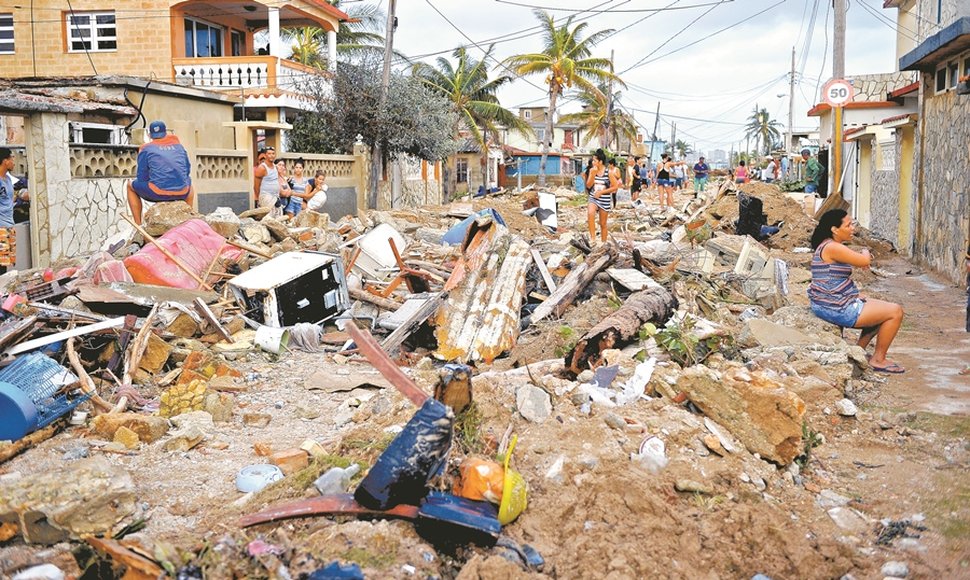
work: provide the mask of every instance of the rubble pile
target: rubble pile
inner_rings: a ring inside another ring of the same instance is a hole
[[[0,574],[54,565],[68,575],[218,577],[507,577],[585,577],[712,576],[833,577],[873,574],[883,562],[856,547],[867,542],[873,516],[830,488],[832,478],[813,450],[825,445],[823,431],[859,424],[862,406],[880,379],[870,372],[865,352],[811,314],[799,292],[808,281],[805,249],[814,223],[799,203],[773,186],[749,183],[740,190],[763,200],[768,223],[783,222],[780,233],[763,242],[737,234],[738,192],[733,184],[718,181],[697,199],[681,191],[677,211],[624,202],[610,216],[610,242],[595,245],[585,234],[585,198],[569,190],[516,192],[410,211],[367,212],[339,219],[307,210],[290,220],[256,209],[237,215],[225,207],[203,217],[181,203],[157,204],[127,236],[106,241],[103,252],[67,265],[0,276],[3,310],[0,320],[0,403],[9,416],[0,452]],[[81,544],[85,558],[70,555]]]

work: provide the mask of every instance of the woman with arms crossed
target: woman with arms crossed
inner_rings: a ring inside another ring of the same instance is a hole
[[[588,192],[587,220],[590,239],[591,244],[595,240],[596,226],[596,218],[599,217],[601,240],[604,244],[607,240],[607,222],[608,212],[612,207],[612,194],[620,188],[620,182],[616,175],[608,169],[605,152],[598,148],[592,161],[592,167],[588,175],[586,185]]]

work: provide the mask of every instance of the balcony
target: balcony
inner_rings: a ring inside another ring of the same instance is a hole
[[[330,81],[330,73],[274,56],[243,56],[239,57],[181,58],[173,59],[175,83],[212,90],[240,93],[246,96],[246,106],[284,106],[302,109],[306,108],[300,95],[305,87],[315,82]]]

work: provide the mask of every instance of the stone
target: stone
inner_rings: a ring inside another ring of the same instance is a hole
[[[111,464],[103,455],[61,465],[57,468],[23,476],[0,485],[0,521],[18,522],[19,532],[27,543],[51,544],[88,535],[103,535],[109,533],[116,524],[136,511],[136,498],[134,484],[129,473],[122,468]]]
[[[271,415],[263,413],[251,413],[244,413],[242,418],[244,425],[254,427],[262,428],[268,426],[271,420]]]
[[[220,392],[209,392],[205,397],[203,406],[203,410],[211,414],[214,421],[219,422],[231,422],[233,415],[233,411],[235,400],[234,396],[228,393]]]
[[[238,382],[238,378],[231,376],[214,376],[209,382],[209,389],[214,391],[235,392],[245,392],[249,390],[249,386],[243,383]]]
[[[214,354],[207,350],[204,349],[190,353],[185,359],[182,366],[183,370],[190,370],[200,374],[206,378],[210,378],[214,375],[216,366]]]
[[[516,392],[516,405],[519,413],[526,419],[531,422],[540,423],[549,417],[552,412],[552,404],[549,394],[541,388],[528,384],[520,387]]]
[[[64,572],[59,568],[52,564],[41,564],[43,565],[33,566],[14,575],[10,580],[64,580],[65,576]]]
[[[582,383],[588,383],[592,381],[595,375],[592,370],[586,369],[580,373],[577,377],[577,382]]]
[[[847,506],[851,499],[829,489],[822,489],[816,498],[816,504],[825,509],[835,507]]]
[[[294,226],[302,228],[305,227],[313,228],[328,229],[330,221],[329,215],[325,213],[321,213],[310,210],[304,210],[297,215],[294,221]]]
[[[205,411],[195,411],[178,415],[171,419],[172,424],[179,430],[184,430],[193,427],[197,427],[208,435],[214,431],[214,423],[212,415]]]
[[[115,432],[113,438],[113,442],[120,443],[125,446],[126,449],[137,449],[140,445],[141,442],[137,433],[125,426],[120,426]]]
[[[159,415],[163,417],[173,417],[185,413],[202,410],[204,406],[205,397],[207,392],[207,384],[201,380],[193,380],[187,384],[180,383],[166,390],[160,397]]]
[[[312,457],[317,458],[328,454],[325,449],[319,442],[311,439],[307,439],[300,445],[300,449],[305,451]]]
[[[739,345],[750,346],[759,345],[763,347],[794,346],[807,346],[816,342],[813,338],[796,329],[758,318],[753,318],[746,320],[738,338]],[[746,339],[750,335],[750,340]],[[754,344],[750,344],[752,340]]]
[[[156,374],[161,372],[168,359],[173,347],[164,340],[150,332],[145,351],[139,362],[139,368],[151,374]]]
[[[758,453],[765,459],[781,465],[786,465],[802,452],[802,425],[806,406],[801,399],[764,374],[749,371],[739,366],[727,367],[720,375],[702,365],[687,368],[677,380],[676,387],[679,391],[685,392],[690,400],[706,415],[724,427],[740,440],[751,453]]]
[[[253,446],[254,451],[257,456],[264,457],[268,457],[273,454],[272,445],[268,443],[262,442],[256,442]]]
[[[184,200],[175,202],[157,203],[151,206],[145,213],[143,220],[143,227],[148,234],[157,238],[171,229],[189,220],[202,218],[201,214],[196,213]]]
[[[177,337],[184,338],[191,338],[199,333],[200,329],[197,321],[186,313],[180,312],[166,327],[166,331]],[[177,349],[173,348],[169,356],[171,358]]]
[[[185,369],[183,368],[176,383],[176,386],[185,387],[194,382],[204,383],[208,382],[205,376],[197,372],[190,369]]]
[[[259,207],[249,210],[245,211],[239,214],[240,220],[250,219],[257,220],[261,219],[267,215],[271,212],[273,208],[269,207]]]
[[[309,457],[306,451],[297,448],[295,449],[289,449],[273,453],[270,457],[270,462],[280,468],[284,475],[289,475],[309,466]]]
[[[142,442],[149,443],[155,442],[167,433],[169,429],[169,421],[162,417],[132,413],[112,413],[99,415],[92,420],[91,424],[93,431],[96,435],[105,439],[113,440],[116,432],[119,428],[124,427],[134,432]]]
[[[173,433],[171,438],[164,443],[164,450],[170,452],[186,452],[193,448],[203,441],[206,437],[206,433],[198,426],[192,425]]]
[[[844,398],[835,403],[835,408],[839,415],[851,417],[856,416],[858,410],[855,404],[850,399]]]
[[[727,452],[721,444],[718,438],[712,434],[707,434],[703,436],[702,440],[706,448],[719,456],[725,456]]]
[[[269,232],[274,240],[278,241],[282,241],[290,237],[289,229],[285,224],[278,220],[268,216],[263,218],[260,222]]]
[[[604,416],[604,420],[609,427],[616,430],[624,430],[627,428],[627,424],[625,420],[621,417],[613,413],[608,413]]]
[[[271,243],[273,238],[269,230],[263,224],[252,221],[243,221],[240,226],[239,234],[248,242],[252,244]]]
[[[291,252],[295,251],[299,249],[299,245],[297,241],[291,238],[285,238],[280,244],[282,251],[287,252]]]
[[[885,577],[898,578],[906,578],[909,573],[908,565],[904,562],[896,561],[887,561],[881,568],[881,572]]]
[[[675,482],[674,489],[680,492],[692,493],[713,494],[714,492],[713,488],[707,484],[687,479],[679,479]]]
[[[213,230],[226,238],[231,238],[238,233],[240,225],[240,219],[229,207],[219,207],[213,212],[205,216],[205,220]]]
[[[855,534],[864,533],[869,527],[869,523],[858,512],[847,507],[834,507],[826,511],[835,524],[844,531]]]

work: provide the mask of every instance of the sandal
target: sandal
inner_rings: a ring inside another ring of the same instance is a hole
[[[884,367],[880,367],[870,364],[870,367],[876,372],[886,373],[893,374],[901,374],[905,372],[905,368],[904,368],[893,362],[888,365]]]

